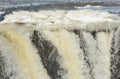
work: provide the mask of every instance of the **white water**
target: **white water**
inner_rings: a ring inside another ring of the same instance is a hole
[[[42,79],[40,78],[45,79],[50,79],[46,73],[45,69],[43,67],[41,61],[40,63],[40,59],[38,55],[37,56],[37,52],[30,42],[30,41],[25,39],[22,35],[14,31],[10,30],[3,30],[1,33],[1,35],[5,37],[7,40],[8,41],[11,43],[11,46],[15,47],[12,49],[16,49],[16,52],[10,52],[14,54],[13,55],[12,57],[14,57],[15,55],[16,61],[13,62],[10,66],[13,66],[14,67],[15,62],[17,66],[18,65],[19,66],[20,64],[20,68],[22,68],[21,70],[17,71],[16,70],[13,70],[14,71],[16,71],[16,74],[18,75],[18,78],[16,77],[14,78],[20,79],[23,78],[21,79]],[[9,53],[6,53],[6,55],[9,56]],[[13,61],[9,61],[8,63],[12,62]],[[17,73],[18,72],[20,73],[20,75],[18,74]],[[22,77],[21,74],[25,76]],[[8,68],[9,70],[9,65],[8,64]],[[11,72],[13,71],[11,69],[10,73]],[[6,71],[7,72],[10,70]],[[18,67],[17,69],[19,69]],[[13,79],[12,77],[11,79]]]
[[[95,75],[92,75],[94,79],[102,79],[100,78],[106,79],[110,79],[110,54],[111,38],[112,38],[111,33],[109,34],[102,32],[98,33],[96,38],[98,41],[98,42],[95,40],[93,36],[89,33],[83,32],[83,40],[86,42],[84,42],[86,54],[87,54],[87,60],[88,58],[90,65],[91,63],[90,69],[92,72],[90,73]]]
[[[79,43],[77,39],[77,37],[75,37],[75,35],[64,30],[60,30],[56,32],[45,31],[45,35],[47,39],[51,41],[56,48],[58,48],[58,51],[59,53],[62,57],[63,58],[62,63],[63,67],[68,71],[67,75],[65,75],[63,79],[83,79],[82,70],[82,60],[79,59],[79,53],[83,53],[81,49],[80,49],[78,44],[76,43]],[[74,67],[72,67],[70,66],[74,65]]]
[[[97,54],[96,58],[97,56],[96,61],[97,63],[94,68],[94,72],[96,76],[95,75],[95,79],[102,79],[100,78],[106,79],[110,79],[111,74],[110,73],[110,57],[111,59],[110,51],[111,47],[112,33],[107,33],[101,32],[97,34],[98,46],[99,51],[98,49]],[[100,74],[103,76],[98,75]]]
[[[31,39],[32,34],[34,30],[36,30],[42,34],[42,36],[56,48],[61,58],[59,59],[60,63],[60,67],[67,71],[66,73],[61,76],[63,77],[58,79],[110,79],[111,75],[110,69],[111,67],[111,60],[110,62],[111,55],[110,51],[111,49],[111,45],[113,37],[113,31],[119,27],[120,23],[120,18],[116,15],[111,14],[97,11],[87,10],[82,10],[76,11],[78,10],[65,11],[61,10],[58,10],[54,11],[50,11],[28,12],[24,11],[18,12],[13,12],[13,14],[8,15],[4,18],[6,19],[0,23],[0,50],[4,58],[6,67],[5,70],[8,77],[12,71],[13,73],[12,77],[9,78],[12,79],[50,79],[51,76],[47,74],[47,72],[46,68],[44,68],[42,61],[38,53],[37,52],[37,48],[32,44]],[[96,35],[95,36],[91,33],[95,31],[96,31]],[[77,34],[72,31],[77,30]],[[55,63],[50,63],[53,64]]]

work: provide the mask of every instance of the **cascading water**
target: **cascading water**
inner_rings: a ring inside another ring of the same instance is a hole
[[[67,11],[61,10],[51,11],[53,10],[46,11],[42,10],[38,12],[29,12],[25,11],[15,12],[6,16],[4,22],[3,20],[0,24],[0,79],[120,79],[119,62],[120,57],[119,52],[119,37],[120,39],[119,33],[120,17],[116,15],[111,14],[104,12],[89,10],[73,10]]]

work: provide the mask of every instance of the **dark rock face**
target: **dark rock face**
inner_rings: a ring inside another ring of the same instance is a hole
[[[2,14],[0,14],[0,21],[2,21],[6,18],[4,18],[6,14],[9,14],[6,12]]]
[[[62,77],[65,73],[65,70],[64,72],[63,68],[60,67],[60,65],[59,61],[60,57],[56,48],[48,41],[42,36],[40,32],[36,31],[35,30],[32,36],[32,41],[34,45],[35,45],[38,50],[38,54],[40,55],[41,59],[41,60],[49,75],[52,79],[61,79]]]
[[[2,53],[2,51],[0,51],[0,79],[8,79],[6,78],[6,74],[5,74],[5,63],[4,63],[4,59],[1,54]],[[9,78],[8,78],[9,79]]]
[[[0,15],[0,21],[4,20],[4,17]]]
[[[86,40],[85,39],[83,33],[89,34],[91,35],[87,37],[90,38],[90,36],[94,38],[95,41],[96,33],[97,32],[86,32],[78,30],[74,30],[73,32],[77,35],[79,36],[80,42],[80,47],[83,51],[84,59],[85,65],[89,70],[86,72],[84,73],[89,74],[90,78],[90,79],[94,79],[93,75],[94,77],[93,73],[93,69],[94,67],[92,63],[94,63],[90,61],[89,56],[89,52],[91,51],[88,51],[88,47],[86,42],[88,41]],[[94,53],[93,50],[92,52]]]
[[[112,41],[111,54],[111,79],[120,79],[120,28],[118,29],[117,30],[114,34],[113,40]]]

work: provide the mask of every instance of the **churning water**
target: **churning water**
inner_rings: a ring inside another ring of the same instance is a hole
[[[84,9],[86,10],[41,10],[37,12],[21,11],[13,12],[13,13],[6,16],[4,21],[0,22],[0,79],[119,79],[120,77],[120,41],[120,17],[117,15],[111,14],[106,12]]]

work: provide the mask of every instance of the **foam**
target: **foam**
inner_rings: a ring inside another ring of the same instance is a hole
[[[55,10],[47,10],[49,11],[42,10],[37,12],[21,11],[17,12],[13,12],[13,13],[6,16],[4,22],[3,20],[0,24],[6,24],[15,23],[29,25],[27,24],[31,25],[30,24],[35,27],[36,26],[38,27],[36,28],[43,29],[48,29],[52,30],[61,29],[63,28],[69,30],[79,29],[81,30],[92,31],[109,30],[114,29],[118,27],[119,27],[120,23],[120,17],[117,15],[110,14],[106,12],[103,12],[90,10],[85,9],[87,10],[68,10],[70,11],[59,10],[53,11]]]

